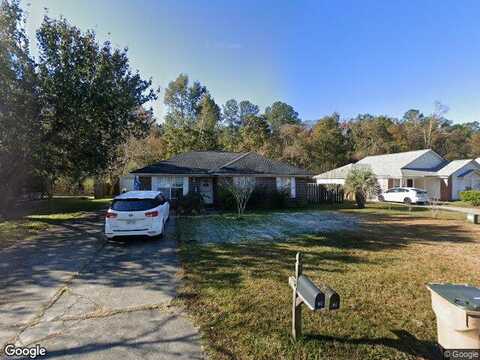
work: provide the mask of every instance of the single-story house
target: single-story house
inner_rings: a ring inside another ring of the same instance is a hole
[[[307,171],[282,162],[272,160],[253,152],[240,153],[215,151],[191,151],[173,157],[167,160],[161,161],[133,171],[129,174],[120,178],[120,190],[161,190],[169,199],[177,199],[181,196],[187,194],[191,191],[199,192],[207,205],[215,203],[221,181],[234,181],[238,177],[254,179],[256,187],[271,190],[287,190],[291,198],[303,199],[306,192],[306,185],[312,175]]]
[[[431,198],[447,201],[459,199],[459,193],[464,190],[475,189],[480,189],[480,163],[473,159],[458,160],[448,161],[431,149],[365,157],[356,163],[343,166],[315,176],[314,178],[318,184],[343,184],[350,170],[356,167],[367,167],[377,176],[379,187],[382,191],[396,186],[414,187],[427,190]]]

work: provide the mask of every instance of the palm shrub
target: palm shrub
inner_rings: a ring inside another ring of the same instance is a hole
[[[351,192],[355,194],[355,198],[358,208],[364,208],[367,198],[370,196],[376,195],[378,192],[378,187],[377,180],[375,175],[370,169],[366,168],[353,168],[348,174],[345,180],[345,188],[347,192]]]

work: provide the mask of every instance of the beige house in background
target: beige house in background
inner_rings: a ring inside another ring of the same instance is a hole
[[[313,177],[318,184],[343,184],[350,170],[356,167],[365,167],[371,169],[378,179],[378,184],[382,191],[399,186],[420,188],[426,190],[431,198],[447,201],[459,199],[459,192],[470,189],[480,189],[480,164],[477,160],[471,159],[448,161],[431,149],[373,156],[368,156],[354,164],[349,164],[318,175]]]

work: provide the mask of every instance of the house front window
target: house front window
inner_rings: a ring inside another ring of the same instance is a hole
[[[156,178],[156,185],[155,187],[157,191],[161,191],[167,198],[172,200],[179,199],[183,195],[184,191],[184,181],[183,177],[169,176],[161,176]]]
[[[232,180],[235,186],[240,187],[248,187],[255,186],[256,182],[256,180],[254,177],[244,176],[241,176],[237,177],[233,177],[233,180]]]
[[[277,190],[280,191],[285,191],[289,190],[291,185],[291,181],[290,177],[277,177],[276,180],[277,186]]]
[[[279,191],[286,192],[290,197],[295,198],[296,196],[296,189],[295,178],[293,177],[277,177],[276,180],[277,191]]]
[[[146,191],[147,190],[152,190],[152,177],[150,176],[139,176],[138,180],[139,182],[139,188],[138,190]]]

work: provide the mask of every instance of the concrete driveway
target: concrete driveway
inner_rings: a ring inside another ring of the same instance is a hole
[[[0,252],[0,345],[11,343],[25,346],[39,344],[47,349],[47,358],[88,359],[202,359],[198,332],[180,309],[171,306],[171,300],[175,297],[177,282],[176,273],[178,269],[174,231],[174,218],[169,221],[164,239],[117,242],[105,242],[102,237],[102,219],[100,214],[92,214],[86,218],[52,228],[33,240],[21,242]]]

